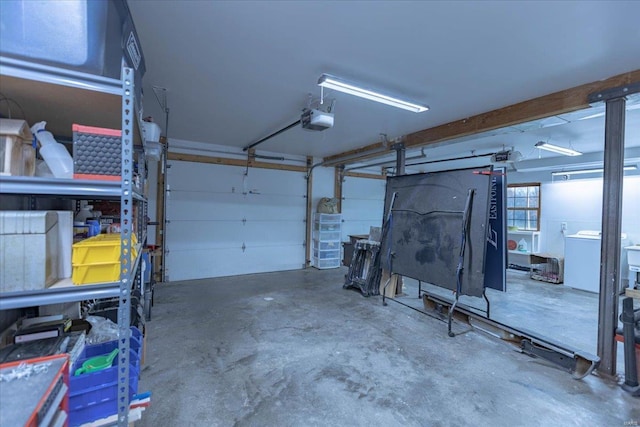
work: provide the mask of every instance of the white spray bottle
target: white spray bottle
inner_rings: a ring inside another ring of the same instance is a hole
[[[56,178],[73,178],[73,160],[66,148],[55,140],[51,132],[45,130],[46,122],[35,123],[31,128],[32,132],[36,137],[41,146],[40,153],[48,167]]]

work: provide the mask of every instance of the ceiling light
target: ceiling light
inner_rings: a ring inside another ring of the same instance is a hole
[[[551,175],[554,176],[575,175],[586,174],[597,173],[601,173],[605,170],[602,168],[595,168],[593,169],[584,169],[578,170],[564,171],[552,172]],[[638,169],[637,165],[632,165],[628,166],[624,166],[622,171],[632,171]]]
[[[571,149],[554,145],[541,141],[537,142],[534,147],[548,151],[557,153],[569,156],[575,156],[582,155],[582,153],[578,151]]]
[[[429,110],[429,107],[424,105],[404,100],[367,89],[361,87],[355,84],[334,76],[327,74],[322,74],[318,81],[318,85],[322,87],[332,89],[374,101],[417,113]]]

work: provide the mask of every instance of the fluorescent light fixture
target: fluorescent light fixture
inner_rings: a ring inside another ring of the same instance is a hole
[[[342,92],[385,104],[417,113],[429,110],[428,106],[404,100],[367,89],[361,87],[356,84],[328,74],[322,74],[318,81],[318,85],[325,88],[332,89]]]
[[[540,149],[569,156],[575,156],[582,155],[582,153],[578,151],[571,149],[547,143],[547,142],[540,141],[534,145],[535,147]]]
[[[553,176],[576,175],[596,173],[601,173],[605,170],[602,168],[595,168],[591,169],[584,169],[578,170],[562,171],[552,172],[551,175]],[[638,169],[637,165],[632,165],[628,166],[624,166],[622,171],[632,171]]]

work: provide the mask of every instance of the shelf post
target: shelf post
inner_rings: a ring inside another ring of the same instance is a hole
[[[133,167],[133,132],[135,118],[134,97],[134,74],[133,69],[124,67],[122,74],[122,117],[121,182],[121,257],[120,288],[118,312],[118,346],[119,350],[118,365],[117,403],[118,411],[118,426],[128,426],[129,400],[129,360],[131,285],[135,260],[132,259],[133,247],[132,241],[133,227],[132,219],[133,203],[132,191]]]

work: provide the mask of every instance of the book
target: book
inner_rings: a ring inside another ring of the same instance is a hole
[[[21,343],[43,339],[57,337],[60,335],[60,331],[57,329],[47,330],[38,332],[26,333],[18,335],[15,335],[14,339],[14,343],[18,344]]]
[[[14,343],[22,343],[40,339],[55,337],[60,336],[71,327],[71,320],[66,318],[64,319],[43,321],[35,324],[32,319],[26,319],[31,321],[22,323],[20,328],[16,332],[14,336]],[[25,326],[26,323],[29,326]]]

